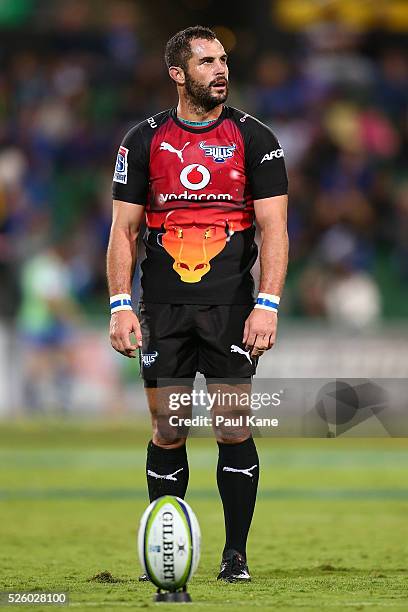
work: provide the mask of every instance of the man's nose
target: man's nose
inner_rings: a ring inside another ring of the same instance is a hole
[[[226,67],[225,63],[219,61],[215,63],[216,73],[217,77],[219,75],[225,76],[226,74]]]

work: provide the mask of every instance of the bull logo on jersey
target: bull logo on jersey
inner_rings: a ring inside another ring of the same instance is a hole
[[[211,268],[210,261],[222,251],[233,232],[227,225],[227,220],[221,219],[206,223],[204,219],[192,218],[190,211],[181,209],[169,212],[165,219],[164,226],[165,232],[162,236],[161,244],[174,260],[173,267],[184,283],[198,283]]]
[[[226,145],[207,145],[205,141],[199,142],[199,146],[205,153],[205,157],[212,157],[214,161],[218,163],[222,163],[226,161],[226,159],[232,158],[234,154],[236,148],[236,144]]]

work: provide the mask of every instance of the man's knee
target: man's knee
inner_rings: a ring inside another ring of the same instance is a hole
[[[216,440],[221,443],[228,444],[237,444],[245,441],[251,436],[251,432],[249,427],[244,424],[240,425],[232,424],[233,422],[231,418],[231,425],[228,424],[228,420],[225,420],[217,425],[213,423],[213,429]]]
[[[225,444],[238,444],[243,442],[251,436],[250,432],[228,432],[230,431],[225,432],[215,431],[215,437],[218,442]]]
[[[184,445],[186,441],[186,437],[182,437],[175,434],[174,436],[170,435],[165,436],[160,432],[154,429],[152,437],[153,442],[155,445],[165,449],[173,449],[178,448]]]

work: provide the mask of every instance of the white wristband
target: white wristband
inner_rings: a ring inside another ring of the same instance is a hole
[[[118,294],[110,297],[110,306],[111,314],[123,310],[132,310],[131,301],[131,295],[126,293]]]
[[[274,312],[278,312],[278,309],[280,301],[280,297],[272,294],[262,293],[258,293],[257,301],[254,307],[258,309],[263,309]]]

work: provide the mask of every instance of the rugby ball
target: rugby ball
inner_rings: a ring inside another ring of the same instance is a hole
[[[151,503],[142,515],[138,535],[138,546],[139,558],[144,571],[156,586],[165,590],[174,591],[184,586],[191,578],[196,570],[199,560],[201,535],[199,526],[196,516],[188,504],[180,498],[168,495],[159,498]]]

